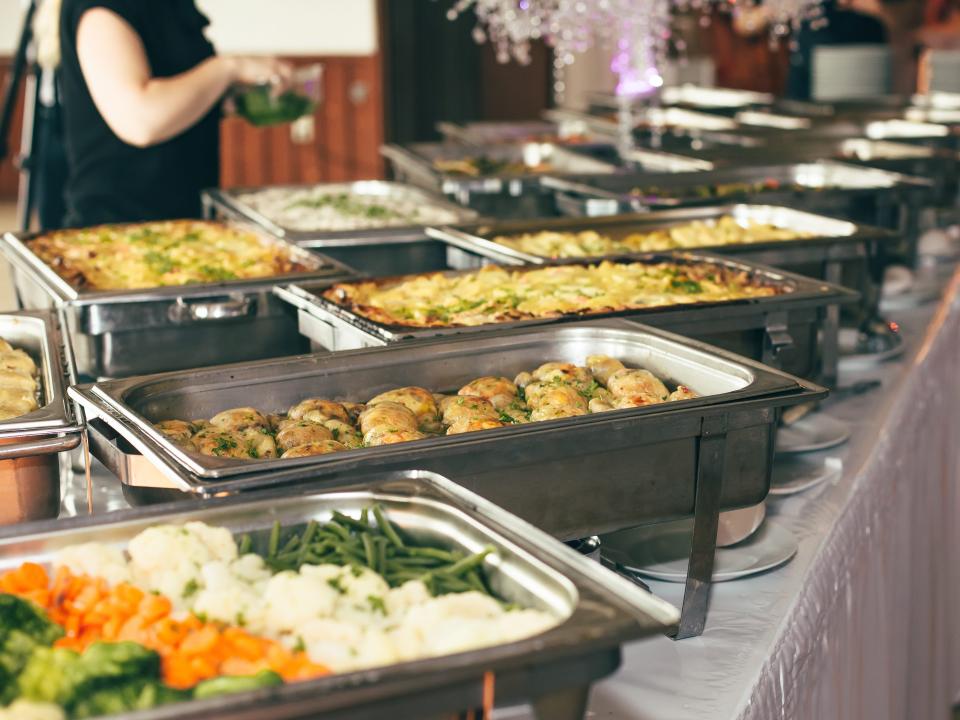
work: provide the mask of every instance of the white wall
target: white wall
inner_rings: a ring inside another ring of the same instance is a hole
[[[211,20],[210,36],[222,53],[275,53],[287,55],[369,55],[377,51],[376,0],[198,0],[198,4]],[[0,55],[11,55],[14,51],[22,20],[23,0],[0,0]]]
[[[377,51],[376,0],[198,0],[198,5],[211,19],[209,35],[221,53],[278,53],[286,55],[370,55]]]
[[[16,43],[20,33],[24,7],[20,0],[0,0],[0,55],[12,55],[16,47]]]

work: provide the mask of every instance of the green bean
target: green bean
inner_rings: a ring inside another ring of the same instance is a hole
[[[250,534],[244,534],[241,538],[238,547],[238,555],[244,555],[249,553],[251,549],[252,545],[252,540]]]
[[[361,512],[360,523],[366,527],[369,527],[369,507],[364,507]]]
[[[488,546],[482,551],[464,558],[450,566],[439,571],[445,574],[456,576],[465,572],[482,564],[486,556],[496,551],[494,547]]]
[[[381,508],[379,505],[374,505],[372,509],[378,525],[384,534],[396,547],[401,548],[405,547],[404,543],[390,523],[385,517]]]
[[[332,520],[326,524],[326,528],[336,534],[343,540],[351,540],[351,535],[349,530],[335,520]]]
[[[300,541],[299,535],[293,534],[286,542],[282,547],[278,554],[282,554],[293,551],[297,546]]]
[[[463,557],[463,554],[455,551],[450,551],[428,547],[411,547],[406,549],[406,554],[412,557],[423,557],[432,558],[446,562],[454,563]]]
[[[374,546],[369,533],[363,532],[361,535],[367,566],[374,570],[378,570],[376,563],[376,554]]]
[[[281,528],[279,521],[275,521],[271,530],[268,545],[268,552],[267,550],[268,557],[274,557],[277,553],[279,544]]]
[[[377,567],[380,573],[385,573],[387,570],[387,554],[386,556],[387,542],[382,538],[379,537],[375,539],[381,541],[376,543],[377,547],[378,563]]]
[[[368,530],[368,526],[353,518],[338,511],[334,511],[333,516],[334,520],[347,527],[351,527],[361,531]]]
[[[307,525],[302,536],[301,541],[304,546],[309,545],[313,541],[313,537],[318,527],[318,523],[314,520],[310,520]]]

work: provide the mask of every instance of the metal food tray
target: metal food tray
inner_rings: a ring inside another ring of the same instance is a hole
[[[79,446],[82,428],[66,395],[66,388],[74,380],[69,346],[65,346],[55,314],[44,311],[22,311],[0,314],[0,337],[28,353],[37,365],[39,389],[38,410],[0,423],[0,496],[4,499],[0,506],[0,525],[57,516],[60,504],[60,483],[58,454]]]
[[[460,195],[465,192],[482,194],[507,192],[512,195],[520,195],[525,188],[535,187],[544,173],[527,173],[473,176],[445,173],[434,168],[434,162],[440,159],[460,159],[481,155],[500,161],[521,163],[524,159],[524,148],[528,145],[537,145],[543,158],[554,166],[553,174],[566,175],[596,174],[605,175],[617,172],[617,166],[573,152],[562,146],[549,143],[496,144],[484,146],[470,146],[445,143],[417,143],[405,146],[386,145],[381,148],[381,152],[391,164],[396,175],[400,179],[445,195]]]
[[[733,255],[763,264],[774,264],[783,269],[792,264],[822,261],[862,255],[854,250],[844,252],[839,246],[862,246],[868,242],[897,240],[897,236],[890,231],[784,207],[765,205],[732,204],[592,218],[560,218],[499,222],[485,222],[455,227],[429,228],[427,232],[430,236],[471,253],[497,260],[505,258],[526,264],[546,264],[575,260],[579,262],[598,262],[610,256],[601,256],[554,259],[529,253],[497,243],[493,238],[545,231],[575,233],[591,230],[615,238],[635,233],[646,233],[696,221],[713,223],[728,215],[741,224],[752,223],[769,224],[781,229],[812,233],[812,237],[790,240],[704,246],[679,250],[704,250],[725,255]],[[636,257],[640,259],[649,253],[636,252]]]
[[[561,619],[560,624],[539,635],[512,643],[412,662],[405,662],[203,701],[176,703],[135,714],[145,720],[218,717],[243,718],[322,717],[339,720],[362,718],[432,717],[481,707],[485,674],[493,673],[496,704],[531,702],[538,718],[582,719],[590,685],[619,667],[621,644],[675,627],[679,616],[674,608],[573,551],[533,527],[437,475],[420,471],[373,477],[361,484],[345,484],[326,490],[303,487],[285,494],[263,493],[197,505],[134,510],[112,514],[109,518],[82,518],[30,526],[27,530],[0,535],[0,571],[27,561],[50,565],[58,552],[68,545],[96,542],[123,547],[136,534],[156,524],[201,521],[225,527],[235,534],[250,533],[256,548],[265,549],[273,522],[302,527],[309,521],[327,521],[335,510],[357,517],[362,509],[376,503],[383,507],[394,524],[408,535],[431,545],[474,552],[491,545],[497,551],[483,563],[494,588],[504,599],[551,612]]]
[[[878,217],[878,203],[886,210],[899,210],[899,203],[929,194],[933,185],[932,181],[874,168],[822,160],[817,162],[777,164],[745,167],[732,167],[698,173],[642,174],[606,177],[574,178],[544,177],[541,184],[558,192],[558,205],[570,215],[598,215],[708,205],[725,202],[761,202],[773,205],[784,205],[814,212],[834,212],[849,218],[882,226],[890,226]],[[778,181],[780,188],[735,194],[725,197],[670,196],[670,190],[681,193],[686,189],[720,184],[759,182],[766,179]],[[667,191],[659,195],[637,196],[632,191],[643,186]],[[857,206],[862,199],[866,210]]]
[[[838,286],[755,264],[704,253],[676,253],[646,254],[644,262],[710,262],[755,274],[767,282],[790,288],[790,292],[770,297],[628,310],[600,315],[541,318],[480,326],[441,328],[414,328],[376,323],[322,297],[326,284],[291,286],[274,290],[278,295],[299,309],[300,330],[311,340],[314,349],[339,350],[381,346],[404,341],[462,334],[475,335],[508,328],[552,325],[592,318],[623,317],[653,325],[723,347],[728,350],[778,367],[800,377],[817,377],[831,385],[836,374],[836,335],[829,324],[818,341],[826,316],[840,305],[856,301],[857,293]],[[379,282],[390,283],[408,278],[380,278]],[[504,262],[518,262],[504,255]]]
[[[753,222],[770,224],[779,228],[814,233],[812,237],[791,240],[706,246],[684,250],[703,250],[755,263],[774,266],[780,269],[852,288],[860,294],[860,308],[848,321],[856,325],[875,314],[880,295],[879,282],[874,280],[874,266],[882,255],[881,250],[900,241],[899,235],[891,231],[778,206],[741,204],[690,208],[594,218],[565,218],[478,224],[427,230],[430,235],[472,255],[504,263],[544,264],[570,262],[570,259],[552,259],[538,256],[501,245],[492,239],[498,236],[550,231],[575,233],[590,230],[618,238],[636,232],[642,233],[697,221],[715,221],[729,215],[742,224]],[[823,329],[824,336],[831,337],[837,333],[838,316],[835,307],[828,310]],[[609,256],[575,258],[576,262],[597,262]],[[829,384],[834,380],[830,368],[821,379]],[[640,260],[645,254],[637,252],[632,256]]]
[[[559,124],[547,121],[528,121],[524,122],[470,122],[462,125],[450,122],[437,122],[436,128],[444,140],[479,146],[503,143],[517,143],[539,141],[544,138],[556,137],[561,144]]]
[[[705,345],[622,321],[537,328],[322,356],[287,359],[142,378],[71,389],[71,394],[89,411],[91,451],[121,479],[128,499],[148,502],[171,496],[171,490],[154,489],[158,484],[209,497],[305,480],[317,483],[351,478],[362,472],[423,468],[443,474],[564,540],[693,514],[696,529],[680,638],[702,632],[714,556],[717,518],[720,509],[757,504],[769,491],[776,428],[781,408],[820,399],[824,389]],[[281,410],[310,393],[367,400],[372,393],[410,383],[451,390],[476,377],[528,369],[550,359],[582,362],[586,353],[606,352],[633,366],[646,367],[673,383],[687,384],[703,395],[696,399],[300,459],[241,462],[184,454],[153,428],[150,419],[207,414],[234,403]],[[222,479],[207,479],[190,470],[188,462],[210,475],[223,475]]]
[[[205,206],[216,215],[253,224],[273,235],[305,248],[320,249],[345,246],[372,245],[422,240],[424,224],[387,226],[379,228],[344,230],[294,230],[281,226],[243,201],[241,196],[269,189],[308,190],[329,193],[341,192],[357,196],[410,199],[422,205],[445,210],[456,216],[455,223],[475,221],[478,216],[476,212],[417,187],[401,183],[378,180],[367,180],[358,182],[308,185],[293,185],[204,190],[203,197]]]
[[[1,248],[12,266],[16,289],[21,302],[29,309],[56,308],[60,312],[75,353],[78,373],[88,377],[115,377],[295,353],[304,349],[296,333],[295,320],[272,295],[272,288],[278,281],[339,280],[357,276],[352,269],[323,255],[315,254],[244,224],[242,229],[257,233],[265,243],[283,245],[294,259],[312,269],[308,272],[263,278],[134,290],[101,291],[75,289],[27,247],[30,241],[43,233],[24,234],[5,233]]]

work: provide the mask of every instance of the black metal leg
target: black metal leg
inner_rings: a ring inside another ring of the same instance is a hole
[[[590,685],[578,685],[557,691],[539,698],[532,703],[535,717],[539,720],[582,720],[586,714]]]
[[[681,611],[681,618],[674,639],[678,640],[701,635],[704,629],[709,604],[716,549],[726,438],[726,422],[724,418],[705,418],[703,425],[703,433],[699,448],[698,467],[694,514],[694,525],[685,591]]]
[[[836,387],[838,375],[840,315],[841,311],[839,304],[834,304],[827,307],[822,328],[820,378],[822,383],[828,387],[832,388]],[[843,266],[842,261],[829,261],[825,264],[824,273],[826,281],[833,284],[840,284],[842,280]]]

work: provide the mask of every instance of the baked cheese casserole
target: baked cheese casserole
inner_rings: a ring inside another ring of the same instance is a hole
[[[440,273],[410,276],[387,285],[376,281],[335,284],[323,293],[325,298],[375,322],[412,327],[474,326],[509,321],[570,315],[588,315],[672,305],[728,301],[770,296],[785,292],[785,288],[768,284],[744,270],[712,263],[617,263],[605,261],[595,265],[565,265],[529,270],[512,270],[491,266],[467,274],[447,275]]]
[[[80,229],[69,229],[46,234],[27,242],[28,248],[76,289],[99,290],[127,290],[267,277],[305,271],[310,269],[293,258],[288,248],[265,240],[255,233],[216,222],[179,220],[138,224],[106,225]]]
[[[524,253],[550,258],[593,257],[629,253],[648,252],[794,240],[811,237],[813,233],[792,230],[765,223],[748,221],[741,225],[733,216],[724,216],[715,221],[695,221],[644,232],[633,232],[617,237],[593,230],[574,232],[545,230],[540,232],[494,237],[494,242]]]

